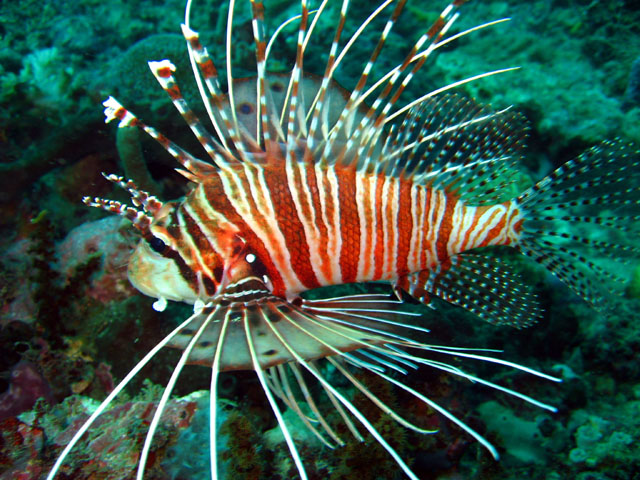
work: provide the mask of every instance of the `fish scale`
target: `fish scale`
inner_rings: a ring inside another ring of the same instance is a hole
[[[85,198],[85,203],[128,218],[143,236],[129,263],[129,280],[143,293],[158,300],[153,306],[161,310],[169,299],[194,304],[194,314],[160,342],[109,395],[66,446],[47,478],[54,479],[72,448],[133,377],[167,345],[183,351],[161,396],[142,448],[136,478],[142,480],[158,421],[186,363],[211,367],[211,479],[218,479],[216,412],[218,374],[223,371],[254,370],[284,437],[300,478],[308,478],[307,467],[280,407],[288,406],[326,446],[345,444],[338,432],[346,430],[362,441],[356,421],[383,447],[409,479],[420,478],[349,397],[322,373],[325,364],[395,421],[420,434],[431,433],[387,405],[352,374],[356,370],[369,372],[439,413],[475,439],[497,459],[497,449],[479,433],[436,402],[386,372],[403,373],[422,365],[483,385],[552,412],[556,409],[517,391],[483,379],[458,367],[458,360],[479,361],[507,367],[551,381],[559,379],[498,357],[476,353],[472,349],[421,342],[429,332],[421,315],[405,305],[405,295],[429,306],[435,296],[473,313],[490,323],[521,328],[533,325],[542,312],[532,291],[507,264],[481,250],[492,245],[510,246],[533,258],[598,308],[624,285],[600,256],[621,264],[640,252],[630,241],[638,233],[640,161],[637,148],[618,141],[606,142],[571,161],[517,196],[510,195],[527,131],[521,116],[509,109],[495,111],[449,91],[460,85],[514,69],[509,68],[483,73],[452,83],[403,104],[401,94],[437,49],[502,19],[449,35],[463,1],[453,1],[390,71],[374,79],[371,73],[406,2],[387,0],[377,7],[348,40],[341,37],[348,18],[349,0],[343,0],[322,78],[305,72],[307,42],[313,40],[318,17],[324,13],[325,1],[314,11],[302,0],[299,15],[286,24],[298,25],[295,62],[289,75],[267,73],[268,57],[273,38],[267,43],[264,4],[250,0],[256,59],[256,78],[234,79],[231,42],[235,1],[230,1],[227,21],[226,62],[227,92],[222,92],[213,60],[189,24],[190,0],[182,29],[203,103],[216,135],[210,134],[183,99],[170,60],[149,62],[150,68],[207,153],[210,162],[198,159],[140,120],[112,97],[104,102],[106,121],[119,120],[119,127],[137,126],[157,140],[183,167],[177,170],[196,185],[184,199],[163,203],[114,174],[106,178],[130,192],[133,206],[101,198]],[[393,8],[351,93],[336,84],[333,76],[361,34],[393,3]],[[389,294],[363,293],[324,298],[306,294],[320,287],[377,281],[389,283]],[[607,239],[579,228],[583,224],[597,224],[608,235]],[[347,429],[329,423],[333,408]],[[312,393],[301,371],[319,386]],[[303,400],[313,413],[304,413]]]

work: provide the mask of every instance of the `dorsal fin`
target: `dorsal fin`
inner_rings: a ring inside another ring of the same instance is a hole
[[[489,108],[480,106],[472,100],[453,94],[447,94],[435,99],[429,99],[421,105],[410,110],[401,127],[393,130],[386,139],[379,156],[383,160],[367,167],[381,173],[408,178],[415,182],[452,192],[468,202],[478,205],[504,201],[509,198],[503,198],[508,186],[519,178],[520,172],[516,165],[519,159],[519,153],[523,146],[527,130],[522,116],[509,110],[494,112]]]
[[[237,116],[240,127],[255,139],[257,134],[256,125],[256,98],[255,77],[234,79],[234,99]],[[334,80],[330,80],[326,88],[325,97],[321,110],[324,128],[313,132],[317,140],[325,140],[328,133],[328,127],[335,125],[347,102],[349,93]],[[274,122],[285,107],[287,84],[289,77],[289,73],[268,73],[265,80],[267,111],[274,112],[266,127],[274,134],[277,126]],[[305,104],[311,103],[323,85],[323,77],[305,72],[299,83],[298,92],[298,101]],[[368,107],[361,104],[356,113],[356,122],[365,116]],[[223,96],[220,107],[227,111],[231,110],[228,97]]]
[[[356,40],[394,0],[384,1],[362,22],[348,42],[338,51],[349,1],[343,0],[340,17],[323,77],[316,77],[303,71],[304,51],[326,2],[322,3],[317,11],[308,11],[306,0],[301,1],[295,65],[288,74],[268,74],[263,5],[259,0],[251,0],[257,76],[249,79],[234,79],[232,69],[231,49],[233,16],[233,2],[227,16],[226,60],[227,94],[221,91],[217,71],[206,49],[189,25],[189,6],[187,8],[183,30],[199,90],[218,139],[208,133],[185,102],[173,76],[174,66],[167,60],[149,63],[152,71],[217,167],[230,170],[243,163],[258,164],[268,161],[310,162],[324,166],[339,165],[346,168],[384,175],[403,176],[411,181],[450,192],[469,202],[479,205],[503,200],[506,187],[518,179],[514,156],[523,138],[510,125],[519,117],[507,111],[492,113],[458,97],[445,95],[434,100],[432,92],[411,103],[416,105],[407,111],[401,128],[386,123],[407,109],[407,105],[396,108],[399,96],[435,49],[490,23],[444,38],[456,18],[461,1],[451,3],[405,55],[401,63],[380,78],[367,90],[370,72],[404,6],[405,0],[397,1],[352,93],[345,92],[333,79],[336,69]],[[107,120],[118,117],[121,126],[136,125],[160,142],[185,168],[178,171],[196,183],[213,173],[216,168],[189,154],[160,133],[144,124],[111,98],[105,103]],[[378,96],[370,107],[364,100],[375,92]],[[475,77],[438,89],[444,92]],[[480,78],[497,72],[475,76]],[[427,50],[419,51],[428,42]]]

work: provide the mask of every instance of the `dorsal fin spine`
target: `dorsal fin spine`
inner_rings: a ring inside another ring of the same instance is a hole
[[[291,75],[291,95],[289,99],[289,108],[287,124],[287,161],[293,161],[294,152],[296,145],[296,140],[297,122],[300,120],[304,123],[304,113],[301,120],[297,116],[299,96],[299,90],[300,82],[303,66],[304,42],[308,21],[308,10],[306,0],[301,0],[301,13],[300,26],[298,32],[296,55],[296,60]],[[285,101],[283,108],[286,108],[287,102]]]
[[[252,12],[253,17],[252,26],[254,38],[256,58],[257,78],[256,82],[257,94],[257,107],[258,111],[256,117],[256,142],[261,145],[261,133],[264,139],[265,149],[267,144],[271,141],[268,125],[267,101],[266,96],[266,47],[264,31],[264,6],[262,1],[251,0]]]
[[[178,111],[190,128],[211,159],[215,162],[220,162],[222,158],[218,153],[224,151],[222,147],[201,124],[200,120],[190,108],[183,96],[173,74],[175,67],[169,60],[164,60],[160,61],[152,61],[148,62],[150,68],[153,74],[167,94]]]
[[[215,117],[213,110],[214,107],[221,116],[226,128],[229,123],[226,114],[221,106],[222,104],[221,99],[222,95],[220,89],[217,70],[207,51],[200,42],[198,33],[193,30],[186,23],[181,25],[182,32],[187,42],[187,46],[195,80],[196,80],[200,94],[211,122],[223,145],[227,152],[231,151],[227,143],[225,133]],[[208,96],[202,86],[202,79],[203,79],[209,93]]]
[[[194,174],[199,176],[214,170],[214,167],[194,157],[155,129],[147,125],[136,117],[135,115],[121,105],[114,97],[111,96],[102,103],[105,107],[104,111],[106,124],[115,119],[119,120],[119,128],[131,126],[136,126],[153,138],[171,155],[184,167]]]
[[[232,44],[233,19],[235,4],[235,0],[229,0],[226,30],[226,41],[225,45],[226,51],[226,66],[227,84],[228,96],[232,120],[232,125],[228,126],[229,133],[237,149],[241,143],[239,136],[238,137],[239,126],[235,109],[235,102],[233,90],[232,59],[231,50],[232,52]]]
[[[410,53],[403,62],[403,66],[396,74],[392,75],[387,85],[371,108],[369,108],[365,117],[359,124],[349,140],[354,142],[358,140],[359,145],[356,153],[354,162],[358,162],[364,151],[368,143],[369,144],[368,153],[365,158],[369,159],[372,158],[376,143],[375,140],[379,137],[382,132],[375,129],[376,120],[372,128],[369,126],[374,115],[383,99],[388,95],[403,69],[410,63],[414,53],[418,50],[420,45],[424,42],[424,34],[419,41],[415,44]],[[377,47],[381,50],[388,34],[395,23],[405,3],[399,3],[386,25]],[[390,104],[386,104],[385,109],[390,108]],[[358,107],[354,105],[354,111]]]
[[[435,50],[469,34],[482,29],[496,25],[500,23],[509,21],[511,18],[501,18],[501,19],[490,21],[464,30],[444,39],[440,39],[436,42],[432,42],[429,47],[424,50],[413,57],[412,62],[418,61],[421,59],[427,59]],[[383,76],[372,85],[356,102],[354,109],[363,102],[385,82],[389,80],[397,71],[403,65],[398,65]],[[423,101],[437,94],[482,77],[471,77],[460,82],[456,82],[441,89],[434,92],[429,93],[428,96],[423,97]],[[390,121],[410,109],[404,106],[400,111],[396,112],[391,116],[394,118],[389,118],[384,121],[385,125]],[[483,76],[491,75],[510,70],[506,69],[493,72],[489,72]],[[411,106],[417,105],[412,103]]]
[[[336,59],[337,50],[340,38],[343,31],[349,4],[349,0],[343,0],[338,25],[336,28],[325,70],[320,88],[313,101],[310,107],[309,114],[313,113],[309,135],[309,149],[313,151],[315,134],[317,130],[321,113],[323,110],[323,104],[328,88]]]
[[[361,137],[357,157],[361,156],[368,143],[369,147],[368,156],[372,155],[377,139],[381,133],[381,127],[388,113],[398,100],[400,96],[415,74],[424,64],[429,55],[435,48],[440,40],[459,16],[450,4],[440,15],[427,32],[420,37],[402,63],[392,71],[386,85],[374,103],[354,134],[355,138]],[[376,118],[371,128],[368,128],[372,118],[378,110],[383,101],[387,98],[397,81],[412,62],[416,60],[418,52],[422,46],[428,39],[432,40],[426,54],[417,59],[416,63],[403,79],[391,98],[384,106],[381,112]]]
[[[342,131],[346,124],[348,119],[355,110],[354,105],[366,83],[369,73],[375,62],[386,39],[387,28],[385,27],[379,38],[378,42],[367,63],[340,116],[330,133],[323,152],[323,159],[330,158],[332,141]],[[393,1],[388,0],[383,3],[371,14],[367,17],[342,50],[334,65],[332,72],[333,72],[352,44],[377,15]],[[387,23],[388,27],[392,19],[398,16],[407,0],[400,0]],[[350,137],[349,132],[345,132],[346,137]]]
[[[235,148],[235,151],[243,162],[251,163],[251,158],[245,150],[240,131],[240,126],[237,117],[235,105],[234,88],[233,89],[234,80],[232,72],[232,42],[233,20],[235,5],[235,0],[229,0],[228,14],[227,17],[225,46],[226,52],[226,72],[227,78],[228,100],[231,116],[231,121],[227,119],[225,123],[230,139]],[[221,104],[218,110],[222,117],[224,110]]]

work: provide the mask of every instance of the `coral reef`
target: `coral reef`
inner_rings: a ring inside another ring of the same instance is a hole
[[[6,460],[0,470],[0,478],[37,478],[49,468],[52,461],[87,417],[97,406],[96,402],[84,397],[77,396],[68,398],[61,404],[49,410],[39,406],[32,412],[2,421],[2,432],[0,436],[0,459]],[[98,477],[107,480],[119,480],[132,477],[135,473],[140,448],[144,440],[147,426],[155,409],[155,403],[141,398],[118,405],[98,420],[99,428],[89,435],[82,447],[73,453],[72,461],[64,469],[64,475],[79,480],[88,480]],[[159,464],[165,452],[176,440],[182,431],[191,424],[197,403],[187,398],[172,400],[164,414],[150,456],[150,478],[157,478],[153,472],[160,469]]]
[[[545,464],[545,450],[542,442],[543,438],[537,422],[522,419],[517,416],[506,406],[494,401],[490,401],[479,406],[478,411],[489,432],[498,437],[500,441],[499,445],[503,446],[507,453],[522,463],[528,464],[532,463]]]
[[[11,374],[10,385],[8,391],[0,395],[0,421],[12,417],[16,416],[23,412],[32,408],[38,399],[42,398],[52,405],[53,397],[50,387],[47,382],[37,369],[35,365],[29,362],[23,361],[13,367]]]
[[[622,107],[625,111],[631,108],[640,106],[640,57],[637,57],[631,66],[628,83],[625,92],[624,101]]]
[[[134,240],[130,236],[127,225],[120,219],[116,217],[108,217],[97,221],[85,223],[71,231],[64,240],[57,247],[56,252],[60,271],[67,278],[71,278],[81,265],[86,264],[94,259],[100,259],[100,268],[93,272],[92,282],[85,282],[85,295],[102,303],[107,304],[115,300],[122,300],[136,293],[127,280],[126,271],[126,266],[132,251],[132,244]]]

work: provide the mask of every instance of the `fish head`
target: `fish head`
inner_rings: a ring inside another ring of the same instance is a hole
[[[178,212],[179,202],[166,202],[160,210],[156,212],[148,228],[136,247],[130,259],[127,272],[129,280],[134,287],[144,294],[151,297],[194,304],[202,295],[198,290],[197,274],[192,267],[193,259],[187,257],[187,242],[184,236],[183,228],[179,225]]]
[[[271,291],[271,283],[264,266],[243,235],[234,224],[219,217],[203,219],[198,213],[198,194],[193,194],[182,200],[166,203],[155,214],[133,254],[128,265],[128,277],[133,286],[144,294],[160,300],[159,306],[170,300],[191,304],[206,303],[228,289],[238,289],[237,285],[250,280],[258,282]]]

